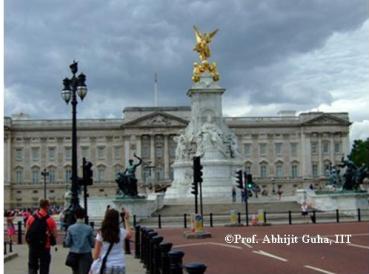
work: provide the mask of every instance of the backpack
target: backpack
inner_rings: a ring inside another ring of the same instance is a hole
[[[28,244],[32,247],[37,248],[45,248],[47,239],[47,235],[46,233],[48,229],[47,223],[47,219],[51,216],[47,215],[45,217],[41,217],[36,214],[33,215],[34,219],[34,220],[27,231],[26,236],[26,240]]]

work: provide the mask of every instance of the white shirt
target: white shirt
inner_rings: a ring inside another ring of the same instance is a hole
[[[117,266],[123,267],[126,265],[125,264],[124,242],[127,235],[127,231],[125,229],[121,228],[120,229],[120,235],[119,237],[120,239],[118,243],[113,244],[112,248],[107,258],[106,265],[107,268],[112,268],[110,267]],[[97,233],[96,240],[103,243],[102,248],[100,254],[101,259],[103,259],[111,243],[103,241],[102,237],[100,233]]]

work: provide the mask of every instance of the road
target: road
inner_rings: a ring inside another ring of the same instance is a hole
[[[243,274],[247,273],[254,274],[272,273],[277,274],[299,273],[354,274],[369,274],[369,222],[360,223],[316,224],[291,225],[240,227],[232,228],[224,227],[209,228],[205,230],[212,233],[212,238],[197,240],[188,240],[183,237],[183,232],[189,230],[181,229],[156,229],[158,233],[163,236],[165,241],[174,243],[174,248],[185,252],[184,263],[199,262],[208,265],[207,274]],[[336,243],[336,235],[351,235],[350,243]],[[268,243],[265,237],[266,235],[270,242],[272,237],[279,236],[285,239],[285,243]],[[247,237],[249,244],[245,240],[245,245],[239,240],[235,244],[235,237]],[[287,246],[287,238],[297,241]],[[226,243],[225,239],[226,235],[229,242],[233,238],[233,243]],[[303,243],[309,240],[321,243]],[[254,234],[255,242],[252,242]]]

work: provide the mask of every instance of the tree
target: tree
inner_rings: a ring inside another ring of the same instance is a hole
[[[367,140],[354,140],[354,141],[350,155],[350,159],[355,163],[355,165],[359,167],[360,166],[364,163],[367,166],[369,166],[369,138],[365,139]]]

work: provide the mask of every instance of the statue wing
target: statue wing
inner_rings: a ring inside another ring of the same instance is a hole
[[[211,40],[219,30],[220,29],[216,29],[216,30],[210,33],[209,36]]]
[[[197,43],[201,42],[202,38],[202,35],[200,31],[198,30],[196,26],[193,26],[193,28],[195,32],[196,41]]]

